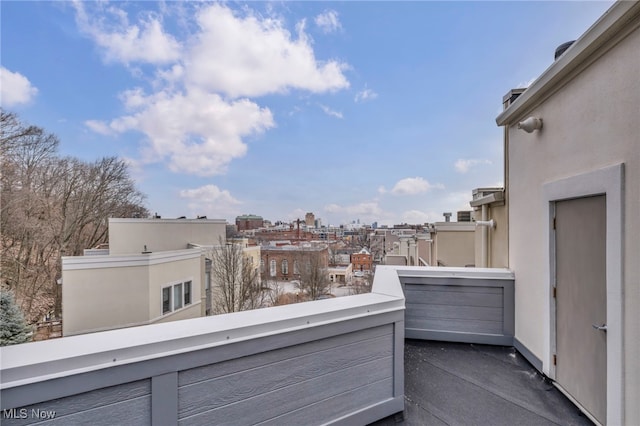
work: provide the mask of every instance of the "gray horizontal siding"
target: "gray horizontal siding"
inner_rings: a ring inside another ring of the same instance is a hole
[[[35,424],[58,425],[79,425],[83,424],[102,425],[125,424],[150,424],[151,402],[151,390],[150,379],[99,389],[89,392],[32,405],[16,408],[26,410],[26,419],[10,419],[3,415],[1,425],[24,425]],[[31,415],[38,412],[55,412],[55,418],[48,420],[41,420]]]
[[[322,340],[253,357],[243,358],[224,363],[218,368],[209,366],[184,373],[190,377],[179,379],[179,383],[186,383],[199,376],[200,381],[180,387],[178,392],[180,424],[234,424],[234,419],[241,419],[238,424],[252,424],[299,410],[323,400],[381,380],[393,379],[393,327],[389,325],[346,335]],[[305,408],[305,422],[317,423],[328,417],[326,412],[314,422]],[[391,387],[385,398],[391,398],[393,394]],[[266,363],[271,357],[279,361]]]
[[[497,279],[477,279],[464,277],[407,277],[403,279],[406,302],[405,322],[407,338],[459,341],[474,343],[505,344],[512,345],[514,322],[513,280]]]

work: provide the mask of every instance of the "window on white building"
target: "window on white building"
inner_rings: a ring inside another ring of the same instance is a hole
[[[192,302],[192,281],[186,281],[184,282],[178,283],[162,288],[162,315],[178,310],[191,304]]]
[[[182,297],[183,293],[183,286],[181,282],[180,284],[174,285],[173,288],[174,295],[173,300],[174,298],[174,304],[173,309],[175,310],[179,309],[183,307],[183,301]]]
[[[191,298],[192,300],[191,291],[192,282],[188,281],[184,283],[184,305],[186,306],[190,304],[191,304]]]
[[[171,288],[171,287],[166,287],[162,289],[162,314],[164,314],[168,313],[172,311]]]

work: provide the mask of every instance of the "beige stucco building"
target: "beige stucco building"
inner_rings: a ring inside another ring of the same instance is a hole
[[[472,222],[435,222],[435,229],[432,233],[433,246],[430,265],[435,266],[462,267],[475,266],[475,237],[476,225]]]
[[[196,245],[218,243],[225,235],[225,222],[220,220],[191,219],[109,219],[109,250],[88,250],[85,256],[62,257],[62,268],[63,335],[67,336],[90,332],[205,316],[205,251]]]
[[[616,2],[602,17],[499,115],[496,123],[505,127],[506,191],[508,210],[508,265],[515,273],[515,346],[547,375],[596,422],[610,425],[640,424],[640,255],[640,87],[640,2]]]

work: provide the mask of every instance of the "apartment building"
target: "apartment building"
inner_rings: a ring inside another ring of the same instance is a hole
[[[62,272],[63,335],[67,336],[111,329],[200,317],[206,315],[206,263],[205,252],[200,246],[218,244],[225,236],[225,221],[201,219],[146,219],[110,218],[109,223],[109,249],[88,250],[85,256],[62,257]]]

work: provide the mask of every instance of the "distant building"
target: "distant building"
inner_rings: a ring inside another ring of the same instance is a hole
[[[315,227],[315,217],[313,213],[312,212],[308,212],[305,216],[305,224],[309,227]]]
[[[326,245],[312,246],[301,246],[287,245],[285,246],[262,246],[261,251],[260,270],[264,279],[269,280],[287,281],[300,279],[304,268],[310,267],[310,256],[318,256],[321,268],[328,268],[329,260],[328,249]]]
[[[238,231],[250,230],[264,227],[264,219],[260,216],[254,215],[248,214],[250,215],[242,215],[236,217],[236,224]]]
[[[358,252],[351,255],[351,262],[353,266],[353,271],[367,272],[371,272],[373,268],[373,261],[371,253],[366,249],[364,248]]]

